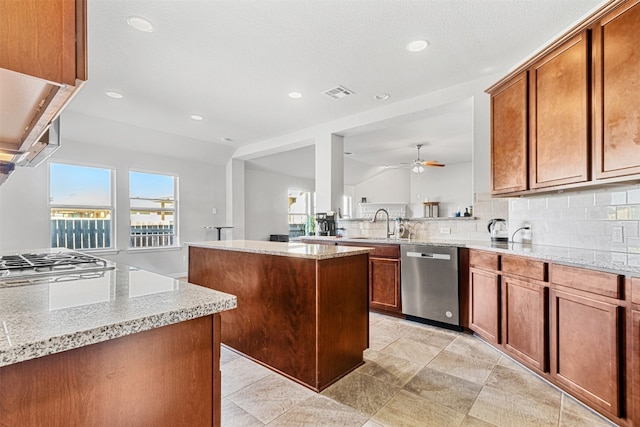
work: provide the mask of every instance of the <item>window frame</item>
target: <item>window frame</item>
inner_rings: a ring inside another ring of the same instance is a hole
[[[75,162],[60,160],[47,161],[47,185],[48,202],[47,202],[49,218],[49,229],[51,226],[52,215],[52,210],[65,208],[83,210],[106,210],[110,212],[110,216],[111,226],[109,236],[110,246],[106,247],[86,248],[68,248],[67,249],[83,252],[107,252],[117,250],[117,244],[116,191],[116,176],[117,170],[115,167],[102,164],[96,164],[84,162]],[[110,202],[110,206],[64,204],[58,203],[52,203],[51,187],[52,183],[51,178],[51,166],[55,164],[83,168],[87,168],[100,169],[109,171],[110,179],[109,178],[110,192],[109,196]],[[49,247],[53,249],[58,248],[66,248],[65,246],[59,246],[55,247],[51,245],[52,236],[50,228],[49,237]]]
[[[132,168],[128,170],[127,179],[127,184],[128,192],[127,196],[128,204],[127,217],[128,215],[127,244],[127,251],[134,252],[172,250],[181,249],[179,219],[179,174],[171,172],[160,172],[156,170],[151,170]],[[133,209],[131,205],[132,196],[131,195],[131,173],[135,173],[151,175],[159,175],[165,177],[169,177],[173,178],[174,192],[174,204],[173,215],[174,219],[173,240],[173,245],[151,246],[131,246],[131,240],[132,236],[131,231],[132,224],[131,215]]]

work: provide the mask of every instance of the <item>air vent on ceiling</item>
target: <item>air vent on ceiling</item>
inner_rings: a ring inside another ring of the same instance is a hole
[[[337,86],[335,87],[327,90],[323,92],[323,94],[335,99],[340,99],[350,95],[354,94],[354,92],[348,89],[343,86]]]

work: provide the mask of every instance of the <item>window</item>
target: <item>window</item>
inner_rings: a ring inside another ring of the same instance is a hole
[[[313,234],[315,222],[312,215],[311,196],[310,192],[289,189],[288,194],[288,212],[289,234],[290,237],[295,237]]]
[[[50,179],[49,198],[51,229],[51,248],[63,247],[71,249],[100,249],[113,247],[113,228],[112,224],[113,212],[113,180],[114,172],[109,169],[54,163],[50,163]]]
[[[130,248],[165,247],[177,245],[176,219],[177,215],[176,195],[177,191],[177,176],[137,172],[132,171],[129,175],[130,201]]]

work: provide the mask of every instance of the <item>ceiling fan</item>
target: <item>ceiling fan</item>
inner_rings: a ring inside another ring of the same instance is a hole
[[[434,160],[422,160],[420,157],[420,149],[422,146],[422,144],[416,144],[417,153],[417,157],[410,165],[411,171],[415,173],[422,173],[425,171],[425,167],[443,167],[446,165]]]

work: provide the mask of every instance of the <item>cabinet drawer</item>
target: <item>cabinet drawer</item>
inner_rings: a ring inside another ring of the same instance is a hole
[[[369,253],[369,257],[385,258],[389,258],[400,259],[400,245],[378,244],[361,243],[345,242],[341,242],[337,245],[344,246],[352,246],[374,248],[374,251]]]
[[[615,274],[586,269],[571,267],[560,265],[552,264],[550,277],[552,283],[588,292],[595,294],[619,299],[622,297],[623,281],[623,276]]]
[[[635,277],[630,279],[631,283],[631,302],[634,304],[640,304],[640,277]]]
[[[547,281],[547,263],[532,259],[521,257],[507,256],[503,255],[501,261],[501,269],[503,273],[516,275],[542,281]]]
[[[495,253],[486,252],[482,251],[472,250],[470,251],[469,260],[470,266],[480,268],[491,270],[499,270],[499,255]]]

